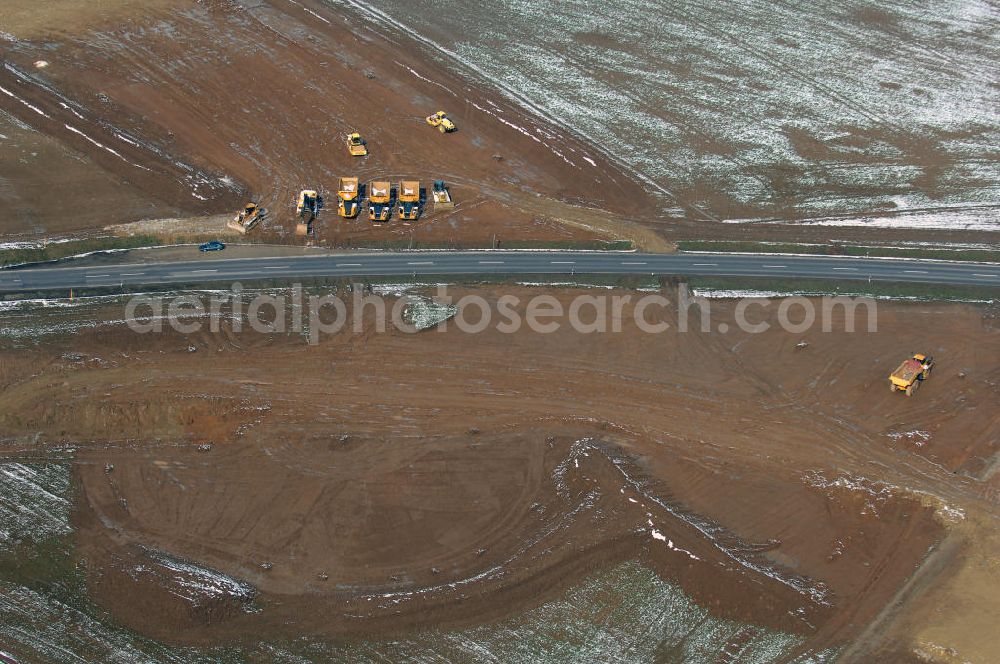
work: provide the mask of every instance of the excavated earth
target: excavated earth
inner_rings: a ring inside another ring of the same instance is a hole
[[[573,587],[581,578],[625,561],[641,561],[719,617],[802,636],[801,653],[843,648],[864,635],[866,650],[898,658],[911,651],[907,634],[862,632],[900,612],[900,592],[934,555],[954,523],[995,531],[995,492],[985,490],[1000,431],[1000,332],[994,312],[970,305],[881,303],[877,333],[845,332],[842,311],[829,332],[677,332],[678,318],[668,309],[646,315],[673,324],[660,335],[641,332],[625,304],[620,332],[581,334],[564,327],[553,333],[445,330],[379,332],[373,310],[358,316],[350,306],[346,328],[311,347],[298,335],[234,331],[138,334],[113,323],[37,342],[8,337],[0,354],[0,424],[7,459],[43,459],[72,447],[72,535],[89,596],[127,627],[166,642],[201,646],[269,638],[385,638],[420,630],[462,628],[517,616]],[[912,347],[946,358],[926,387],[910,399],[885,389],[888,371]],[[220,574],[211,593],[177,570],[180,564]],[[538,288],[497,286],[475,290],[493,304],[502,293],[528,299]],[[732,304],[713,302],[713,324],[734,319]],[[563,305],[588,291],[559,293]]]
[[[222,231],[213,214],[233,214],[250,197],[271,212],[255,236],[268,242],[295,242],[294,201],[300,189],[319,188],[327,205],[313,226],[313,242],[338,246],[427,244],[480,247],[525,242],[575,242],[624,237],[649,250],[668,250],[670,241],[714,239],[828,243],[832,241],[996,244],[995,199],[973,199],[963,208],[976,224],[912,226],[909,217],[956,214],[950,203],[910,210],[831,208],[831,216],[846,215],[849,224],[783,223],[806,214],[783,208],[783,201],[813,196],[849,200],[890,193],[861,177],[867,168],[926,172],[907,188],[931,197],[990,189],[993,181],[972,171],[996,161],[987,138],[994,124],[925,136],[922,128],[851,127],[844,133],[817,126],[770,122],[762,132],[794,146],[796,154],[831,181],[810,181],[797,164],[748,163],[730,152],[738,147],[683,133],[682,145],[700,158],[732,163],[773,188],[762,208],[737,204],[721,181],[663,182],[676,194],[667,200],[626,166],[631,148],[603,135],[586,142],[570,129],[525,112],[472,70],[464,70],[405,30],[345,5],[314,0],[171,0],[86,3],[8,1],[0,32],[0,143],[11,158],[0,161],[0,234],[13,241],[99,233],[105,226],[156,219],[203,220],[196,230],[208,236]],[[451,212],[431,210],[416,224],[341,221],[333,208],[338,177],[353,175],[363,180],[418,178],[426,189],[435,178],[449,182],[459,207]],[[686,90],[669,89],[689,111],[662,108],[664,127],[703,123],[702,111],[718,112],[696,82],[719,83],[710,58],[701,74],[690,68],[707,56],[702,49],[678,46],[686,67],[672,73]],[[727,94],[758,96],[770,87],[736,66],[723,76],[748,79]],[[424,123],[425,116],[446,109],[460,129],[445,137]],[[357,130],[368,140],[371,154],[363,159],[347,155],[344,133]],[[983,146],[960,159],[945,153],[966,141]],[[739,95],[717,105],[739,117],[743,102]],[[718,223],[732,217],[758,219],[753,223]],[[943,39],[962,30],[938,26]],[[843,167],[853,184],[841,183],[836,175]],[[868,41],[859,36],[858,53],[867,54]],[[684,166],[659,157],[668,170]],[[729,31],[735,18],[717,17]],[[759,30],[751,11],[747,31]],[[965,36],[980,49],[982,36]],[[867,225],[865,215],[887,217]],[[793,55],[787,66],[802,66]]]
[[[327,206],[313,225],[314,240],[343,246],[372,241],[484,244],[537,240],[564,241],[599,239],[623,234],[624,215],[639,213],[646,202],[641,188],[567,132],[551,126],[543,140],[519,128],[532,120],[497,94],[484,92],[424,61],[417,50],[347,14],[317,4],[178,0],[152,3],[139,12],[127,6],[103,14],[100,7],[74,9],[78,21],[66,22],[63,2],[36,11],[53,16],[47,25],[40,16],[26,25],[22,16],[0,44],[4,67],[0,68],[0,131],[5,149],[19,158],[0,162],[0,235],[27,238],[93,231],[110,224],[161,218],[186,218],[234,211],[251,197],[270,211],[257,235],[272,240],[290,239],[295,226],[294,205],[299,189],[319,188]],[[335,210],[337,177],[354,175],[362,180],[417,178],[429,192],[433,179],[447,180],[458,205],[453,212],[428,210],[419,223],[375,226],[364,220],[340,221]],[[444,136],[424,122],[425,115],[446,108],[460,129]],[[371,151],[368,157],[350,157],[343,138],[350,131],[362,131]],[[588,159],[586,170],[568,163],[565,153]]]

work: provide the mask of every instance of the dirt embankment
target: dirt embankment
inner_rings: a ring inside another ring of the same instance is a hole
[[[846,333],[838,318],[831,332],[642,333],[625,307],[621,333],[539,333],[377,332],[370,310],[357,334],[349,328],[311,348],[295,336],[232,332],[146,335],[111,329],[81,333],[49,347],[6,349],[0,355],[0,422],[11,450],[39,452],[63,440],[77,445],[77,539],[93,595],[122,621],[147,634],[210,643],[252,635],[394,633],[420,627],[475,624],[520,612],[572,584],[581,572],[626,559],[644,560],[716,614],[805,635],[810,649],[845,645],[880,614],[942,536],[948,520],[988,529],[993,503],[977,477],[995,453],[1000,332],[980,308],[959,305],[884,304],[878,308],[879,333]],[[148,572],[153,554],[196,563],[254,587],[255,612],[242,611],[241,600],[189,604]],[[884,385],[891,364],[916,347],[938,356],[939,370],[915,398],[891,394]],[[480,289],[490,302],[509,292],[525,300],[537,290]],[[880,644],[892,653],[910,649],[906,632]],[[713,322],[732,320],[732,306],[716,302]],[[678,324],[675,314],[650,310],[650,318]],[[145,602],[162,586],[162,601]]]
[[[12,235],[47,235],[77,231],[144,218],[194,216],[234,210],[249,196],[271,211],[259,233],[276,238],[289,236],[294,226],[294,198],[303,187],[320,189],[327,207],[314,226],[316,241],[347,245],[381,240],[468,244],[533,240],[574,241],[625,235],[656,249],[665,243],[628,220],[647,203],[643,190],[559,128],[549,126],[544,142],[517,128],[531,119],[497,95],[474,88],[425,58],[407,39],[316,2],[191,2],[179,0],[152,4],[139,13],[125,3],[117,14],[105,7],[80,25],[61,21],[41,36],[29,25],[22,26],[26,36],[0,42],[4,60],[0,83],[10,94],[0,95],[0,108],[25,158],[3,163],[8,223],[0,232]],[[398,180],[417,177],[428,190],[436,178],[450,182],[458,206],[454,212],[433,214],[429,204],[424,220],[406,227],[398,220],[376,229],[368,221],[338,219],[335,208],[338,176]],[[423,117],[439,109],[447,110],[460,129],[447,137],[426,125]],[[345,132],[360,131],[369,143],[369,157],[350,157],[344,143]],[[84,196],[40,196],[58,182],[62,191],[85,191]],[[586,168],[569,164],[562,153],[587,155]],[[55,17],[66,9],[61,4],[48,9]],[[89,212],[81,216],[72,213],[78,206]]]

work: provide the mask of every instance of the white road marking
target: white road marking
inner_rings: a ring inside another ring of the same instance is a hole
[[[622,265],[646,265],[646,262],[634,262],[624,261],[623,260]]]
[[[477,262],[479,262],[479,264],[503,264],[503,261],[481,261],[483,260]]]
[[[285,265],[281,265],[283,266],[264,266],[263,269],[287,269],[291,266]]]
[[[574,261],[550,261],[550,264],[573,264],[576,262]]]
[[[86,274],[88,275],[84,275],[88,278],[107,278],[111,276],[112,275],[106,274]]]
[[[420,262],[409,262],[406,264],[411,265],[433,265],[434,263],[430,261],[422,261]]]
[[[786,268],[786,266],[782,265],[764,265],[761,267],[765,268],[778,269],[782,268]]]
[[[848,267],[834,267],[833,270],[841,270],[856,271],[857,269],[858,268]]]
[[[927,272],[926,271],[912,270],[904,270],[905,273],[918,274],[927,274]]]
[[[335,265],[337,266],[335,267],[360,267],[361,265],[362,264],[352,263],[340,263]]]
[[[210,270],[199,270],[184,272],[174,272],[167,275],[170,277],[196,277],[202,275],[214,273],[219,272],[215,268]]]
[[[141,276],[145,274],[146,273],[120,273],[119,277],[120,276],[124,277],[127,276]]]
[[[713,267],[718,265],[715,263],[694,263],[693,266],[698,267],[708,267],[710,266]]]
[[[974,273],[974,276],[986,278],[995,278],[1000,277],[1000,275],[984,274],[978,273]]]

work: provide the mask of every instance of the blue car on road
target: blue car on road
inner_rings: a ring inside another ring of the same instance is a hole
[[[199,250],[202,252],[219,251],[225,249],[225,244],[219,241],[210,241],[199,246]]]

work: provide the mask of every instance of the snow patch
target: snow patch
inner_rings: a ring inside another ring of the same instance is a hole
[[[905,431],[901,432],[895,431],[887,433],[888,437],[897,442],[903,440],[913,443],[916,447],[921,447],[927,443],[930,439],[931,435],[929,432],[917,430],[910,431]]]
[[[82,131],[68,124],[64,124],[64,127],[68,130],[82,137],[94,145],[111,153],[130,165],[144,170],[149,171],[150,169],[141,165],[133,163],[120,153],[113,149],[97,141],[86,134]]]
[[[49,115],[37,107],[28,102],[2,86],[0,86],[0,91],[10,97],[15,99],[36,113],[46,118],[50,117]]]

